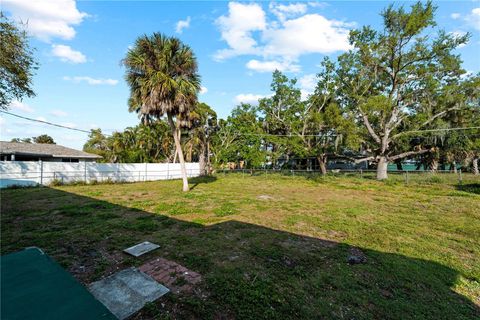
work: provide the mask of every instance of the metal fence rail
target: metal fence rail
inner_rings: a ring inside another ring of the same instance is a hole
[[[216,175],[224,175],[233,174],[245,176],[263,176],[276,175],[282,177],[296,177],[319,178],[338,177],[347,176],[365,179],[376,179],[376,170],[370,169],[343,169],[329,170],[324,176],[320,171],[306,170],[295,170],[291,169],[285,170],[263,169],[221,169],[216,171]],[[480,183],[480,176],[475,176],[470,173],[464,173],[460,169],[455,172],[448,170],[424,171],[397,170],[393,171],[388,171],[389,180],[395,182],[402,181],[406,184],[413,182],[453,182],[461,185],[466,181],[471,181]]]

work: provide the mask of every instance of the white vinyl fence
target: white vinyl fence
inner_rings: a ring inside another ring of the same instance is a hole
[[[55,180],[63,183],[103,181],[122,182],[128,182],[162,180],[175,179],[181,178],[181,171],[179,163],[103,163],[83,162],[73,163],[64,162],[24,161],[0,161],[0,188],[11,186],[20,186],[49,185]],[[186,163],[187,175],[191,177],[199,176],[200,168],[198,163]]]

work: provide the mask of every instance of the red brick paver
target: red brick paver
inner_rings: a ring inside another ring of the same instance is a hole
[[[177,263],[163,258],[157,258],[147,262],[138,268],[139,270],[149,275],[157,281],[168,287],[173,293],[191,293],[195,285],[199,283],[202,279],[199,273],[192,271]]]

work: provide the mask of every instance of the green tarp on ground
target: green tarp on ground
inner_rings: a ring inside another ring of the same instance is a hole
[[[52,259],[37,248],[28,248],[22,251],[6,255],[1,257],[1,320],[26,319],[116,319],[111,312],[92,296],[89,291]]]

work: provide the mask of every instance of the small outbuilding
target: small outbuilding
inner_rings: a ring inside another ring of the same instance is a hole
[[[102,157],[98,155],[89,153],[55,144],[47,144],[25,143],[0,141],[0,160],[3,161],[40,161],[38,160],[57,162],[94,162]]]

